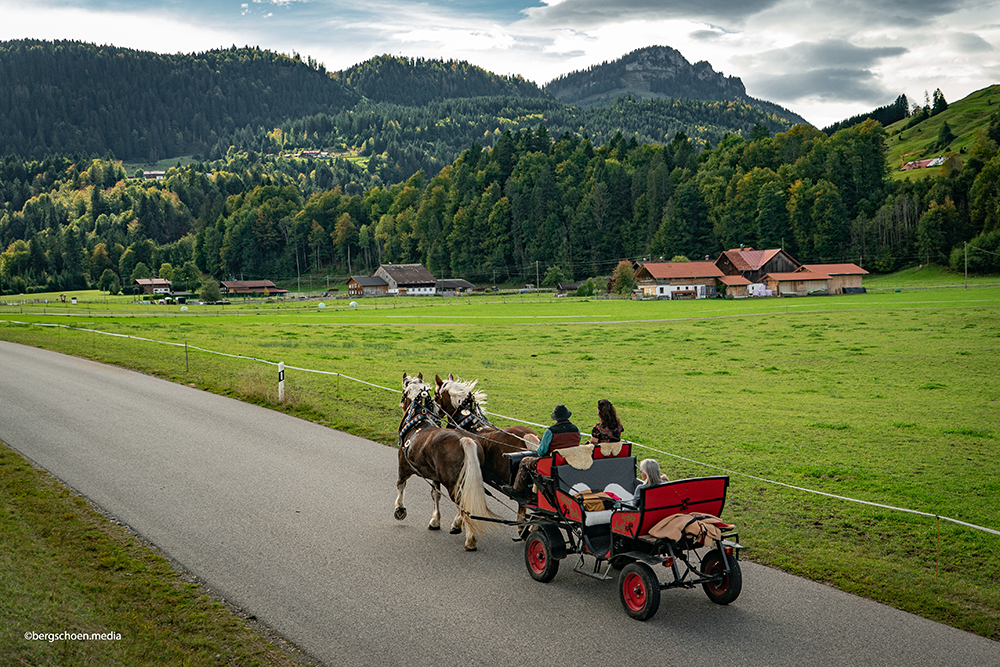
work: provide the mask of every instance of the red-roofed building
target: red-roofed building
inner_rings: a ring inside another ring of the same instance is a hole
[[[161,278],[138,278],[133,281],[133,285],[141,287],[144,294],[169,294],[171,291],[171,281]]]
[[[636,281],[645,297],[670,299],[693,298],[704,298],[716,296],[716,279],[724,275],[712,261],[702,261],[698,262],[645,262],[636,273]]]
[[[778,273],[793,272],[802,265],[782,249],[757,250],[742,247],[724,251],[715,262],[716,266],[726,275],[741,275],[752,283],[759,283],[767,273]]]
[[[249,296],[255,294],[269,296],[283,296],[288,294],[288,290],[276,287],[274,283],[268,280],[242,280],[240,281],[222,281],[220,287],[221,293],[228,296],[234,295]]]
[[[723,292],[727,298],[746,298],[750,296],[749,290],[751,282],[745,278],[739,275],[725,276],[725,275],[716,279],[720,286],[719,290]]]
[[[823,274],[830,276],[829,290],[832,294],[855,293],[865,292],[862,283],[863,275],[867,275],[869,272],[852,263],[842,263],[840,264],[806,264],[799,268],[797,272],[809,272]]]

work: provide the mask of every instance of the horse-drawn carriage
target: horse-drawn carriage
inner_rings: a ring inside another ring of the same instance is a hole
[[[718,476],[672,481],[649,487],[639,485],[629,442],[561,448],[539,458],[532,475],[533,491],[526,497],[509,493],[521,459],[533,455],[538,436],[467,423],[459,429],[441,429],[435,412],[438,408],[454,422],[477,412],[470,390],[454,401],[448,394],[448,386],[438,377],[438,404],[432,404],[422,378],[404,377],[404,417],[400,427],[400,459],[396,518],[404,518],[403,493],[407,478],[416,473],[431,481],[435,508],[429,528],[440,526],[439,484],[444,484],[459,507],[451,532],[466,529],[466,549],[475,549],[475,536],[481,529],[481,522],[492,521],[517,526],[519,539],[525,541],[524,558],[530,577],[541,582],[551,581],[558,572],[560,561],[576,555],[575,571],[600,580],[614,579],[613,569],[620,570],[617,578],[620,600],[627,614],[639,620],[651,618],[658,610],[661,589],[702,587],[711,601],[725,606],[739,597],[742,583],[739,536],[733,527],[720,519],[730,478]],[[519,503],[517,521],[501,520],[484,507],[483,484]],[[450,468],[455,472],[433,478],[422,470]],[[449,448],[456,453],[453,466],[445,466],[441,457]],[[654,568],[665,567],[667,582],[661,583]]]
[[[734,527],[719,520],[730,478],[723,476],[679,480],[637,489],[636,464],[628,443],[615,443],[611,446],[583,445],[570,451],[560,449],[539,459],[534,476],[534,492],[526,498],[516,498],[525,510],[520,536],[525,542],[524,558],[530,576],[540,582],[553,580],[563,559],[578,555],[574,571],[602,580],[613,579],[612,569],[621,570],[617,577],[620,602],[629,616],[643,621],[653,616],[659,607],[661,589],[702,587],[711,601],[727,605],[740,595],[742,580],[738,554],[742,547]],[[656,567],[666,567],[669,580],[662,584],[656,574]],[[510,455],[511,466],[516,469],[519,460],[528,454]],[[593,566],[587,567],[586,556],[593,557]]]

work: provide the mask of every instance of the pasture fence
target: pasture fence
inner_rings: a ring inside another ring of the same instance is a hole
[[[844,496],[799,486],[699,461],[634,441],[624,440],[630,444],[651,452],[706,468],[720,471],[730,475],[748,478],[758,482],[818,496],[856,504],[935,519],[939,525],[941,520],[971,529],[1000,536],[1000,530],[993,529],[939,514]],[[158,340],[149,338],[53,323],[39,323],[0,319],[0,323],[57,328],[127,339],[150,343],[185,348],[185,356],[189,350],[228,358],[245,360],[275,366],[278,371],[278,385],[279,401],[284,402],[284,371],[289,370],[338,377],[337,393],[340,391],[340,378],[374,388],[398,394],[402,393],[400,389],[387,387],[337,372],[291,366],[285,364],[255,357],[226,353],[189,345],[186,341],[182,343]],[[484,410],[488,416],[544,429],[548,426]]]

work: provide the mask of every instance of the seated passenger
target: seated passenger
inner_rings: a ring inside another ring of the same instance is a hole
[[[589,443],[595,444],[620,441],[623,428],[612,403],[606,399],[601,399],[598,403],[598,409],[600,421],[593,427]]]
[[[513,486],[505,486],[501,488],[507,495],[525,497],[531,473],[537,467],[538,457],[546,455],[555,450],[576,446],[580,445],[580,433],[578,428],[568,420],[572,414],[563,404],[556,406],[550,418],[556,422],[545,430],[539,445],[535,452],[536,456],[525,456],[520,462],[518,470]]]
[[[644,488],[652,488],[670,480],[666,475],[661,473],[658,462],[653,459],[644,459],[639,463],[640,477],[641,484],[635,488],[635,496],[639,497],[639,489]]]

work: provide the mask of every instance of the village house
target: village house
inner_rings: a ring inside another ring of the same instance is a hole
[[[288,294],[288,290],[276,287],[274,283],[268,280],[243,280],[239,281],[222,281],[220,284],[220,292],[224,295],[230,296],[234,295],[247,296],[256,294],[267,296],[283,296]]]
[[[724,251],[714,263],[724,275],[740,275],[753,283],[761,283],[764,276],[769,273],[792,273],[802,265],[782,249],[757,250],[742,247]]]
[[[800,272],[778,272],[766,274],[762,280],[770,291],[776,296],[800,296],[829,294],[830,275],[820,273],[804,271]]]
[[[382,278],[378,276],[352,276],[348,283],[348,292],[349,296],[371,297],[385,296],[388,290],[388,283]]]
[[[644,297],[665,299],[708,298],[716,296],[716,279],[723,277],[723,273],[712,261],[701,261],[697,262],[644,262],[635,275],[636,282]]]
[[[171,281],[161,278],[136,278],[132,284],[141,288],[144,294],[169,294],[171,291]]]
[[[869,272],[852,263],[843,263],[839,264],[804,264],[797,271],[829,275],[829,293],[836,294],[864,293],[862,283],[863,275],[867,275]]]
[[[388,284],[387,293],[391,295],[397,295],[433,296],[436,292],[437,281],[433,276],[422,264],[388,264],[380,266],[374,275],[383,279]]]

